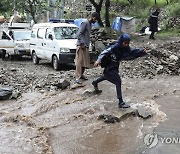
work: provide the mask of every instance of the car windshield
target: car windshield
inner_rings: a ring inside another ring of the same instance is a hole
[[[13,38],[14,36],[14,40],[29,40],[31,36],[31,31],[14,31],[13,36],[14,34]]]
[[[57,40],[64,39],[76,39],[77,38],[76,34],[78,29],[77,27],[55,27],[54,29],[55,37]]]

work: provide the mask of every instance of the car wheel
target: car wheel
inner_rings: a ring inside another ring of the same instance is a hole
[[[32,60],[34,64],[39,64],[39,59],[34,51],[32,55]]]
[[[9,55],[10,60],[14,60],[15,58],[15,56],[13,55]]]
[[[6,51],[4,50],[3,50],[1,55],[2,59],[3,60],[4,60],[6,55]]]
[[[60,66],[59,67],[59,62],[57,56],[54,55],[52,59],[53,68],[56,70],[59,70]]]

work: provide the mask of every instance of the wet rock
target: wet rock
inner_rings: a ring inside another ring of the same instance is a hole
[[[37,84],[36,84],[35,88],[41,88],[45,86],[45,83],[42,81],[41,81]]]
[[[92,46],[94,51],[98,54],[107,46],[111,45],[111,44],[115,43],[115,42],[117,39],[119,35],[118,32],[111,29],[104,28],[101,28],[97,29],[92,29],[91,38]]]
[[[122,111],[120,112],[122,112],[120,116],[119,117],[120,121],[121,121],[133,116],[137,116],[138,114],[137,115],[137,110],[132,108],[127,108],[129,109],[123,109],[125,110],[121,109]]]
[[[49,90],[42,89],[38,91],[41,93],[44,93]]]
[[[70,82],[65,79],[61,79],[59,83],[53,85],[57,87],[57,89],[59,89],[63,90],[70,86]]]
[[[160,64],[156,70],[157,74],[159,74],[163,73],[163,66],[161,65]]]
[[[151,109],[145,106],[140,106],[137,108],[137,112],[139,116],[140,117],[141,117],[145,119],[152,117],[153,113],[152,113]]]
[[[95,44],[95,49],[97,53],[98,51],[98,53],[102,51],[105,47],[105,46],[102,41],[96,41]]]
[[[13,90],[13,88],[12,87],[4,86],[0,86],[0,100],[4,100],[9,99],[12,94]]]
[[[103,115],[99,115],[98,120],[102,120],[101,119],[106,123],[113,123],[120,122],[119,118],[115,116],[102,114]]]
[[[140,106],[139,106],[136,108],[121,109],[119,112],[114,115],[102,114],[98,116],[98,120],[102,120],[106,123],[113,123],[123,121],[131,117],[140,117],[144,119],[148,119],[148,118],[152,117],[153,113],[150,107],[149,109],[147,106],[142,106],[144,105]]]
[[[49,87],[50,91],[57,91],[59,89],[55,86],[52,85]]]
[[[178,56],[172,55],[169,57],[171,61],[177,61],[179,59]]]
[[[70,86],[70,89],[75,89],[80,87],[84,87],[86,85],[82,84],[75,84],[77,83],[73,84]]]
[[[93,92],[88,90],[87,90],[83,92],[82,96],[87,97],[91,97],[93,94]]]
[[[18,91],[13,91],[11,97],[11,99],[16,99],[21,96],[21,93]]]
[[[137,116],[138,114],[137,115],[137,110],[132,108],[127,108],[129,109],[122,109],[117,113],[114,115],[103,114],[98,116],[98,120],[102,120],[106,123],[112,123],[119,122],[125,120],[130,117],[133,116]]]
[[[15,68],[11,68],[12,73],[13,72],[17,71],[17,69]]]
[[[83,92],[82,96],[86,97],[90,97],[94,95],[101,94],[102,91],[88,90],[87,90]]]

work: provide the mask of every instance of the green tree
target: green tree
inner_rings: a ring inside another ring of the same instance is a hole
[[[36,24],[37,20],[37,17],[44,13],[48,10],[48,1],[46,0],[13,0],[13,3],[9,3],[9,1],[5,0],[0,0],[0,13],[4,15],[4,14],[8,14],[9,16],[13,14],[14,12],[15,11],[16,11],[22,14],[26,13],[30,14],[30,15]]]
[[[105,21],[106,27],[110,27],[109,14],[110,0],[106,0],[105,5],[105,11],[106,9],[105,14]]]
[[[5,0],[0,0],[0,13],[4,15],[7,13],[11,12],[13,8],[13,3],[9,3],[9,1]]]
[[[48,9],[48,5],[47,0],[16,0],[16,11],[23,13],[27,13],[30,14],[35,23],[37,23],[37,17],[42,14],[46,12]]]

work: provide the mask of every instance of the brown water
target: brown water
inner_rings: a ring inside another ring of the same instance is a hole
[[[115,87],[107,82],[100,84],[100,88],[104,90],[101,95],[96,95],[89,97],[83,97],[82,95],[85,90],[93,88],[87,82],[87,86],[73,90],[69,90],[54,92],[42,93],[27,93],[17,100],[0,101],[0,137],[1,141],[0,148],[0,153],[17,154],[37,154],[35,153],[47,154],[128,154],[141,153],[144,147],[143,138],[146,133],[151,132],[154,128],[167,119],[166,114],[159,109],[160,107],[156,102],[157,100],[166,101],[164,98],[165,95],[170,95],[172,100],[174,99],[174,90],[179,91],[179,77],[159,77],[150,80],[148,79],[123,79],[123,91],[125,100],[132,103],[132,107],[135,108],[139,104],[145,104],[149,106],[153,109],[154,114],[152,118],[145,120],[138,117],[131,116],[118,123],[112,124],[106,124],[103,120],[98,120],[98,116],[102,114],[107,114],[119,116],[125,111],[119,109],[117,106]]]

